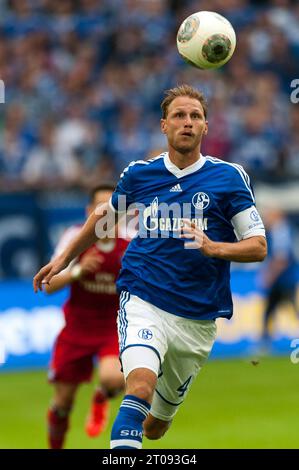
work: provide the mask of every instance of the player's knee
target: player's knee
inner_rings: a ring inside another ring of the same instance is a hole
[[[110,370],[106,367],[106,368],[101,370],[100,375],[100,386],[105,392],[108,398],[112,398],[118,395],[122,391],[124,390],[125,385],[124,376],[121,371],[111,367]]]
[[[151,403],[156,383],[157,377],[155,373],[148,369],[139,368],[131,371],[127,377],[126,388],[126,394],[133,395],[150,403]]]
[[[66,396],[55,396],[54,400],[54,404],[57,409],[64,410],[69,410],[72,408],[73,404],[73,398]]]
[[[61,409],[69,409],[72,407],[75,396],[76,391],[76,387],[74,386],[67,387],[62,386],[59,384],[56,388],[54,398],[54,402],[55,406]]]
[[[100,385],[105,392],[108,398],[112,398],[120,393],[124,388],[125,383],[123,374],[120,369],[120,365],[118,357],[114,357],[107,356],[102,359],[100,363],[99,371],[99,375]]]
[[[59,394],[55,396],[55,404],[60,408],[69,408],[72,406],[74,399],[75,398],[71,395],[65,394]]]
[[[144,436],[148,438],[150,440],[157,440],[164,436],[165,432],[166,433],[170,426],[171,422],[166,422],[151,420],[152,421],[145,422],[144,425]]]

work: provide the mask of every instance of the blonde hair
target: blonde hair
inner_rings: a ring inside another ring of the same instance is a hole
[[[201,103],[204,113],[204,117],[207,118],[207,114],[208,108],[207,102],[202,92],[191,86],[186,84],[183,84],[173,88],[165,91],[165,95],[166,95],[161,103],[162,114],[162,118],[165,119],[168,113],[168,108],[171,102],[176,98],[182,96],[187,96],[193,98],[197,100]]]

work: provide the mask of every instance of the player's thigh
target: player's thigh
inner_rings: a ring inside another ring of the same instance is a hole
[[[154,306],[136,296],[131,295],[127,292],[122,292],[120,299],[120,308],[118,314],[118,330],[120,349],[120,356],[125,376],[126,378],[132,370],[139,368],[148,368],[158,375],[160,367],[167,349],[167,338],[164,329],[163,323],[159,314]]]
[[[178,330],[178,334],[171,344],[165,356],[162,368],[162,375],[159,377],[152,403],[151,414],[155,417],[163,421],[168,422],[172,420],[178,410],[179,406],[183,403],[194,380],[205,363],[209,355],[215,340],[216,334],[216,325],[214,321],[189,322],[179,321],[177,326]]]
[[[79,345],[74,342],[66,341],[62,335],[59,335],[55,343],[52,355],[52,358],[48,375],[49,381],[53,383],[57,383],[78,384],[90,381],[93,369],[93,357],[97,350],[88,346]]]

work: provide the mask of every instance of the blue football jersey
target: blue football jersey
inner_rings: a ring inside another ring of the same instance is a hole
[[[202,156],[196,163],[181,170],[171,162],[167,152],[151,160],[132,162],[124,171],[112,196],[111,203],[115,211],[121,211],[134,204],[138,207],[140,215],[140,232],[131,242],[124,256],[117,284],[118,291],[126,290],[146,301],[172,314],[193,319],[214,319],[218,317],[231,317],[233,310],[230,286],[230,262],[221,259],[206,257],[197,249],[186,249],[177,232],[186,216],[201,227],[212,241],[235,242],[236,238],[231,220],[235,215],[255,205],[254,197],[248,176],[240,165],[231,164],[216,158]]]

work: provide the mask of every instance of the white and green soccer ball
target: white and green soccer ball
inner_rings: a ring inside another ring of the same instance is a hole
[[[233,54],[236,46],[236,34],[230,22],[221,15],[215,12],[207,11],[201,11],[191,15],[184,20],[179,29],[177,35],[177,47],[180,54],[187,62],[201,69],[214,69],[222,66],[229,61]]]

